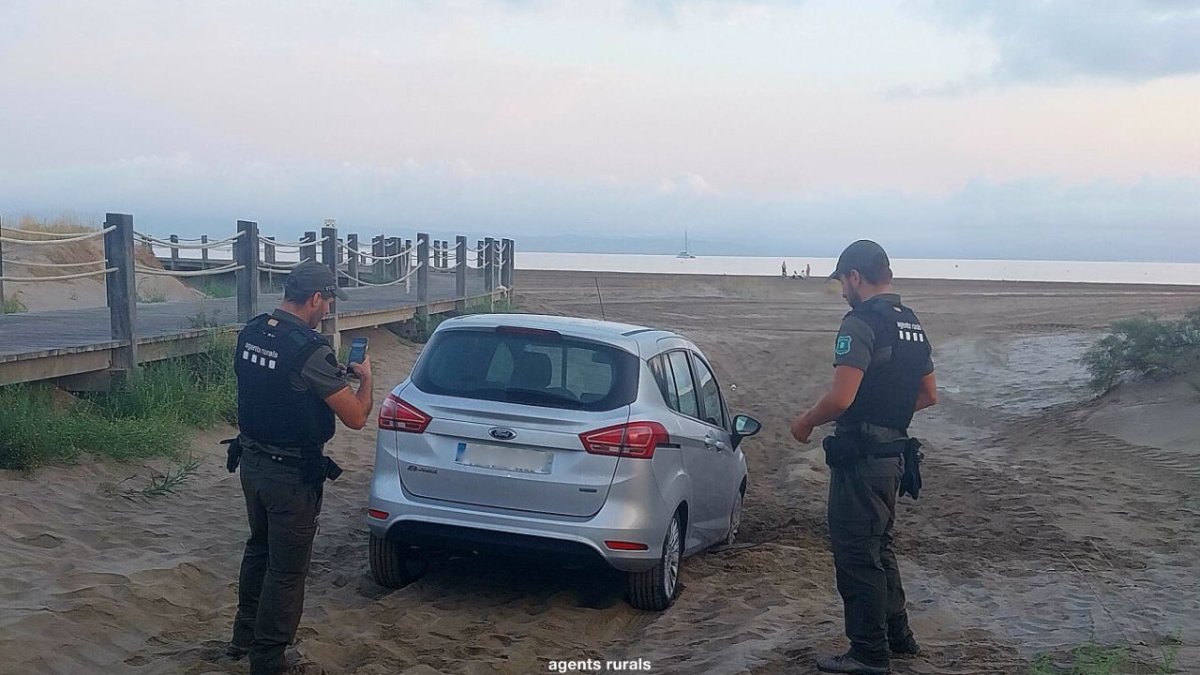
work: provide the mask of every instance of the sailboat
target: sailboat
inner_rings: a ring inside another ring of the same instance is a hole
[[[685,245],[682,251],[678,253],[677,258],[686,259],[693,259],[697,257],[689,252],[687,229],[685,227]]]

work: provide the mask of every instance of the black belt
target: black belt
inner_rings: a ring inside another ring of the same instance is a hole
[[[907,443],[907,439],[899,439],[891,441],[880,443],[866,441],[864,451],[859,453],[861,456],[870,457],[902,457]]]
[[[249,445],[242,445],[243,450],[285,466],[296,468],[304,468],[321,457],[319,452],[311,456],[296,456],[279,454],[266,451],[255,446],[258,444]]]

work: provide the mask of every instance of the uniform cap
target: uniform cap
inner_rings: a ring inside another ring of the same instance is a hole
[[[887,268],[891,265],[887,255],[881,246],[874,241],[866,240],[858,240],[847,247],[840,255],[834,272],[830,275],[830,279],[840,279],[853,270],[858,270],[862,275]]]
[[[336,276],[331,268],[313,260],[309,260],[302,263],[293,269],[285,281],[285,288],[291,289],[304,293],[313,293],[320,292],[324,294],[333,293],[338,299],[347,300],[347,294],[338,287]]]

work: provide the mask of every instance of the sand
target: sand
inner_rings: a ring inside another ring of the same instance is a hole
[[[1148,311],[1171,316],[1200,305],[1200,289],[910,281],[898,285],[934,337],[943,404],[919,416],[913,432],[926,440],[925,490],[917,503],[904,499],[898,514],[898,548],[913,624],[926,655],[894,664],[898,673],[1020,673],[1043,651],[1061,661],[1069,648],[1089,641],[1133,643],[1135,663],[1150,663],[1170,638],[1180,635],[1179,672],[1200,672],[1200,477],[1196,388],[1179,381],[1139,384],[1094,401],[1075,356],[1112,319]],[[766,431],[744,445],[751,471],[741,548],[703,554],[685,561],[680,601],[665,614],[641,613],[625,604],[618,576],[465,557],[435,559],[428,576],[403,590],[387,591],[369,580],[363,514],[374,448],[374,430],[340,430],[330,448],[347,473],[328,487],[299,636],[300,651],[331,673],[548,673],[550,660],[645,659],[655,673],[815,673],[813,657],[845,646],[824,521],[825,468],[816,445],[800,446],[788,437],[787,422],[828,383],[834,330],[845,306],[822,282],[773,279],[695,278],[599,274],[606,318],[673,328],[692,337],[710,356],[734,409],[761,418]],[[218,658],[235,610],[237,569],[247,528],[237,478],[224,472],[217,440],[229,432],[215,429],[196,438],[191,449],[205,464],[175,495],[140,502],[118,496],[170,462],[49,468],[27,475],[0,471],[0,662],[7,673],[245,673],[247,666]],[[518,298],[524,310],[600,317],[593,275],[522,272]],[[379,382],[376,400],[406,375],[419,349],[377,329],[369,332]]]
[[[19,243],[3,243],[4,277],[38,278],[43,280],[23,282],[4,281],[5,298],[10,301],[15,300],[24,311],[41,311],[105,306],[107,302],[106,289],[103,278],[99,276],[59,281],[45,280],[46,277],[70,275],[102,269],[100,264],[75,266],[76,263],[89,263],[104,260],[103,238],[53,245],[30,245]],[[195,299],[201,295],[176,278],[135,273],[137,294],[140,302],[159,302]],[[162,265],[151,253],[139,247],[135,252],[139,266],[162,269]],[[49,239],[47,235],[21,234],[6,228],[0,231],[5,237],[40,240]],[[31,263],[61,265],[69,263],[70,267],[49,267],[27,266],[20,263]]]

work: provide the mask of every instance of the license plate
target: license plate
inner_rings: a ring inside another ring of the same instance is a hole
[[[496,470],[544,475],[550,473],[554,456],[549,452],[529,449],[475,444],[459,443],[456,450],[455,462],[463,465]]]

